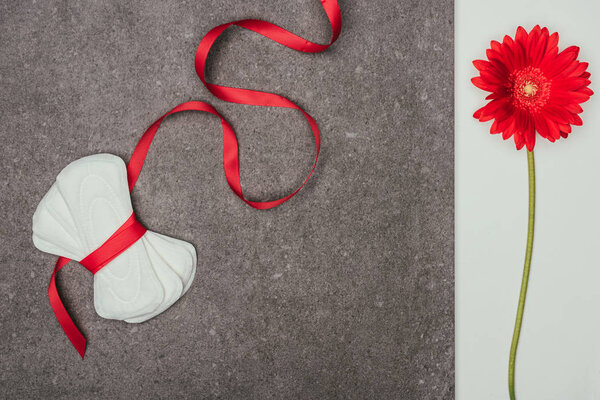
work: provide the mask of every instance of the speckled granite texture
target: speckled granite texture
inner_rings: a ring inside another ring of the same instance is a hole
[[[263,18],[315,41],[328,42],[330,29],[318,0],[110,1],[0,1],[0,262],[0,398],[103,399],[160,398],[228,399],[448,399],[454,398],[453,301],[453,3],[448,0],[418,0],[341,1],[344,29],[338,42],[327,52],[316,55],[300,54],[238,27],[225,33],[211,59],[208,76],[214,82],[276,92],[292,98],[317,119],[323,135],[322,155],[315,176],[298,196],[283,206],[268,212],[252,210],[233,195],[223,177],[221,128],[217,119],[201,113],[180,114],[163,123],[132,198],[140,220],[153,230],[192,242],[199,253],[197,279],[188,294],[168,311],[146,323],[135,325],[101,319],[93,310],[92,276],[75,262],[60,273],[59,286],[66,303],[89,340],[86,359],[82,362],[60,329],[47,301],[47,284],[55,258],[32,247],[31,217],[37,204],[64,165],[84,155],[107,151],[127,159],[147,125],[174,105],[193,98],[210,102],[231,122],[240,138],[242,184],[249,199],[267,199],[286,194],[301,183],[313,162],[314,142],[308,126],[298,112],[223,103],[210,95],[194,73],[193,58],[199,40],[212,26],[240,18]]]

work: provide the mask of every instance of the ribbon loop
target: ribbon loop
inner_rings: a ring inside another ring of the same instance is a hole
[[[198,101],[192,101],[180,104],[154,122],[145,132],[134,151],[128,166],[128,178],[131,191],[140,174],[151,143],[164,118],[172,114],[183,111],[203,111],[215,115],[221,119],[223,131],[223,160],[226,179],[233,192],[243,201],[250,206],[257,209],[269,209],[282,204],[290,199],[302,189],[311,177],[317,164],[321,142],[320,132],[315,120],[306,112],[292,101],[282,96],[273,93],[216,85],[205,81],[205,67],[210,50],[219,36],[230,26],[238,26],[253,31],[289,48],[302,52],[313,53],[324,51],[336,41],[341,31],[341,14],[337,0],[320,0],[329,20],[332,30],[332,37],[330,42],[324,45],[311,42],[269,22],[253,19],[240,20],[220,25],[210,30],[204,37],[198,47],[195,58],[195,68],[198,76],[208,90],[219,99],[230,102],[248,105],[278,107],[295,109],[301,112],[309,124],[315,140],[315,160],[309,174],[299,188],[292,193],[282,198],[269,201],[255,201],[247,200],[243,194],[240,180],[239,167],[238,142],[235,133],[227,121],[209,104]]]

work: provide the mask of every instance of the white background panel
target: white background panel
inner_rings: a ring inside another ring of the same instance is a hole
[[[600,399],[600,265],[599,256],[600,232],[600,87],[596,83],[600,76],[600,1],[519,0],[490,1],[474,0],[456,0],[455,118],[456,164],[456,394],[457,400],[508,399],[507,382],[508,357],[522,273],[527,224],[527,163],[525,150],[516,151],[512,140],[504,142],[499,135],[489,135],[490,122],[481,124],[472,117],[473,112],[484,104],[485,93],[472,85],[470,79],[478,74],[471,60],[484,59],[490,40],[501,40],[506,33],[514,37],[517,26],[522,25],[528,32],[536,23],[560,33],[560,50],[572,45],[581,47],[580,60],[589,62],[593,90],[598,93],[583,105],[584,127],[576,127],[569,138],[553,144],[539,137],[535,148],[537,188],[537,210],[534,249],[529,289],[519,351],[517,356],[516,385],[517,398],[529,400],[575,400]]]

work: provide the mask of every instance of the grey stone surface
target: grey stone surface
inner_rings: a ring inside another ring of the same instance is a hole
[[[276,92],[292,98],[314,116],[322,129],[323,151],[315,176],[299,195],[283,206],[268,212],[255,211],[234,197],[223,176],[221,127],[215,117],[197,113],[174,116],[162,125],[132,199],[140,221],[153,230],[192,242],[199,253],[198,270],[192,290],[168,311],[146,323],[135,325],[102,319],[93,312],[92,276],[75,262],[60,272],[59,286],[66,303],[89,341],[86,359],[82,362],[60,329],[47,301],[47,284],[55,257],[34,249],[31,239],[31,215],[63,166],[80,157],[99,152],[112,152],[127,160],[138,138],[149,124],[174,105],[193,98],[210,102],[232,123],[240,139],[242,185],[250,199],[267,199],[286,194],[301,183],[313,160],[314,142],[305,121],[296,111],[226,104],[212,97],[194,74],[193,57],[199,40],[213,25],[248,17],[267,19],[314,41],[328,42],[329,26],[318,1],[255,0],[88,2],[5,0],[0,3],[0,204],[0,398],[27,398],[386,399],[450,399],[454,397],[453,298],[453,3],[449,0],[419,0],[341,1],[344,25],[340,40],[327,52],[316,55],[300,54],[238,27],[225,34],[211,58],[208,76],[214,82]]]

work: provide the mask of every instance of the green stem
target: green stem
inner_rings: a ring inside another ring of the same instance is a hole
[[[509,358],[509,374],[508,381],[510,400],[516,400],[514,387],[515,375],[515,365],[516,355],[521,329],[529,277],[532,254],[534,231],[535,209],[535,175],[534,156],[533,151],[527,153],[528,162],[529,184],[529,203],[528,226],[528,231],[525,260],[519,299],[517,312]]]

